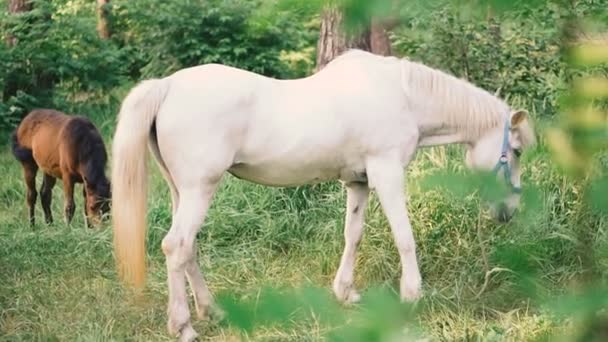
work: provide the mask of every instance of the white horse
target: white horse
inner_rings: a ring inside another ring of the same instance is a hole
[[[513,191],[497,213],[500,219],[508,219],[518,205],[520,184],[519,153],[534,142],[534,133],[525,111],[514,111],[497,97],[464,81],[417,63],[390,57],[382,57],[354,50],[339,57],[317,74],[303,79],[282,81],[227,66],[210,64],[185,69],[165,78],[144,81],[133,89],[122,104],[113,143],[112,177],[114,243],[118,267],[123,279],[136,286],[143,286],[145,275],[145,226],[147,179],[147,147],[151,149],[171,190],[173,224],[161,243],[166,259],[169,292],[168,330],[182,340],[193,340],[197,335],[191,326],[186,289],[186,278],[193,291],[197,315],[204,318],[212,304],[212,298],[197,263],[195,237],[202,224],[217,186],[226,171],[242,179],[271,186],[293,186],[339,179],[347,188],[347,205],[345,223],[345,247],[333,286],[336,297],[342,302],[357,302],[359,296],[353,285],[355,253],[363,231],[365,210],[370,189],[375,190],[390,224],[402,266],[400,289],[402,300],[416,300],[421,294],[421,277],[418,268],[415,243],[406,206],[404,187],[404,171],[418,147],[458,143],[467,145],[466,165],[479,169],[493,169],[511,185]]]

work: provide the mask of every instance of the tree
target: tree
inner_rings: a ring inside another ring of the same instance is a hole
[[[15,16],[32,10],[33,6],[31,0],[8,0],[8,12],[11,16]],[[14,75],[9,72],[5,80],[5,84],[0,98],[4,101],[8,99],[11,96],[15,95],[18,89],[18,85]],[[6,36],[6,45],[10,47],[14,47],[18,42],[16,37],[9,33]]]
[[[23,13],[32,10],[32,2],[29,0],[8,0],[8,10],[9,14],[14,15],[18,15],[19,13]],[[13,36],[9,34],[6,38],[6,44],[11,47],[17,43],[17,39]]]
[[[370,40],[371,52],[379,55],[388,56],[392,55],[391,43],[388,35],[388,31],[394,27],[397,23],[387,20],[380,20],[372,18],[371,22],[370,35]]]
[[[369,22],[364,27],[360,29],[358,34],[346,34],[343,27],[343,14],[340,8],[334,5],[328,5],[323,11],[319,38],[317,50],[317,71],[321,69],[337,56],[349,49],[353,48],[360,49],[381,55],[391,55],[392,53],[390,42],[387,31],[396,25],[396,21],[392,20],[381,20],[377,18],[371,18]]]
[[[19,110],[13,112],[21,115],[32,106],[37,106],[44,103],[43,99],[49,99],[53,89],[58,80],[58,69],[55,63],[61,63],[63,59],[60,54],[61,50],[49,33],[53,26],[52,5],[50,1],[19,0],[8,0],[8,7],[9,20],[5,24],[7,34],[6,43],[9,48],[2,66],[4,70],[4,85],[1,98],[3,102],[18,103]]]
[[[97,0],[97,30],[98,34],[101,39],[106,40],[111,37],[110,16],[110,0]]]

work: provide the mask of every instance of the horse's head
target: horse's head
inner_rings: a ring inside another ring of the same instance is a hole
[[[466,154],[466,163],[468,167],[481,170],[492,171],[505,182],[510,189],[509,195],[491,209],[496,219],[502,222],[506,222],[510,220],[519,205],[521,190],[520,173],[520,157],[525,148],[529,147],[535,143],[535,137],[532,125],[528,119],[528,113],[524,110],[512,111],[504,123],[482,135],[480,139],[470,146]]]
[[[111,186],[109,181],[106,178],[94,184],[86,183],[86,206],[87,216],[94,221],[96,225],[106,218],[110,210],[111,194]]]

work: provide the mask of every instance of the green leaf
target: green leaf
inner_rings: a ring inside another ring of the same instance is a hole
[[[604,177],[597,180],[593,181],[589,187],[588,192],[588,201],[594,210],[603,215],[608,217],[608,176],[604,176]]]

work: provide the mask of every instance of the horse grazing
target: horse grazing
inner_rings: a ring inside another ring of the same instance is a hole
[[[35,205],[37,197],[35,178],[39,167],[44,174],[42,185],[40,189],[41,202],[47,224],[53,223],[51,210],[52,190],[58,177],[63,181],[64,195],[64,211],[66,222],[70,223],[74,215],[75,207],[73,194],[75,183],[84,183],[83,192],[85,203],[85,213],[88,225],[99,222],[103,214],[108,213],[110,208],[110,183],[106,177],[104,171],[107,161],[107,155],[101,135],[89,119],[79,116],[69,116],[58,111],[47,109],[37,109],[29,113],[22,121],[12,135],[12,150],[15,157],[22,165],[27,191],[27,204],[29,208],[29,217],[31,225],[35,225]]]
[[[534,143],[534,133],[526,111],[512,109],[497,97],[462,80],[418,63],[354,50],[343,54],[315,75],[299,80],[276,80],[235,68],[212,64],[183,69],[165,78],[144,81],[134,88],[123,101],[114,138],[112,162],[114,242],[118,269],[124,280],[136,287],[143,286],[145,278],[145,227],[147,172],[146,149],[150,148],[171,190],[173,222],[162,242],[162,249],[166,257],[169,291],[168,330],[183,340],[192,340],[197,335],[191,326],[187,299],[186,278],[192,288],[198,317],[204,317],[213,301],[197,262],[195,240],[223,174],[228,172],[242,179],[270,186],[294,186],[341,179],[346,188],[345,246],[333,285],[334,293],[341,302],[355,302],[360,298],[353,285],[356,248],[362,236],[369,191],[375,189],[391,227],[402,265],[400,292],[403,300],[416,300],[421,294],[421,276],[418,268],[414,238],[407,211],[404,183],[404,170],[419,147],[448,144],[463,144],[467,147],[466,162],[469,167],[496,171],[498,177],[504,177],[512,190],[496,212],[496,217],[508,220],[518,205],[520,194],[520,170],[519,155],[524,148]]]

